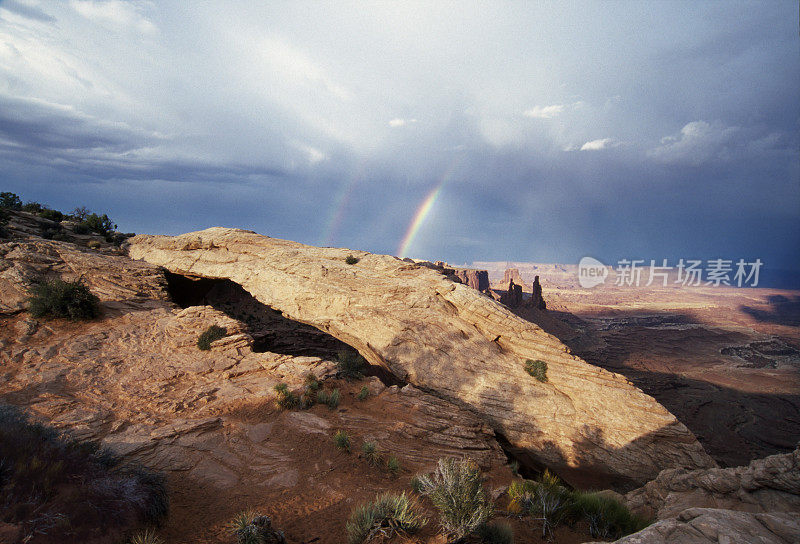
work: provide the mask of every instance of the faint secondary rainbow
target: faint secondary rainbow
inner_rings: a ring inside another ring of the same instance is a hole
[[[456,168],[457,162],[455,159],[446,171],[441,177],[434,189],[430,191],[418,208],[413,217],[397,250],[397,256],[401,258],[405,256],[420,230],[421,227],[433,208],[444,187],[445,183],[451,179]]]
[[[320,245],[324,246],[328,246],[336,239],[337,235],[347,211],[352,196],[356,187],[365,178],[365,168],[361,166],[358,171],[347,183],[343,184],[335,199],[329,216],[324,227]]]

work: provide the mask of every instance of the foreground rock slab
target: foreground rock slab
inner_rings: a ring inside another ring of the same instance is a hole
[[[753,461],[747,466],[688,471],[684,469],[671,469],[663,471],[657,478],[644,486],[628,493],[624,500],[631,509],[649,518],[665,519],[676,516],[689,507],[701,507],[742,511],[754,513],[765,512],[800,512],[800,447],[791,453],[775,455]]]
[[[451,281],[432,270],[392,257],[336,248],[317,248],[234,229],[214,228],[178,236],[137,236],[131,240],[130,255],[182,275],[234,280],[257,299],[295,320],[310,324],[353,346],[371,363],[381,365],[403,380],[475,412],[532,462],[553,467],[571,482],[585,486],[614,485],[620,488],[639,486],[669,467],[706,468],[716,466],[689,430],[668,411],[621,376],[593,366],[572,355],[560,341],[474,289]],[[523,370],[527,358],[547,362],[547,382],[539,382]],[[349,254],[361,259],[351,266],[344,261]]]
[[[800,514],[784,512],[762,513],[741,512],[728,510],[701,508],[689,508],[676,517],[660,521],[641,531],[618,540],[613,544],[721,544],[726,543],[795,544],[800,536]]]

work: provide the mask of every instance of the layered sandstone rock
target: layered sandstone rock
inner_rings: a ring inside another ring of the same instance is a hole
[[[630,492],[625,497],[625,501],[632,510],[645,516],[665,519],[676,516],[682,511],[690,507],[725,509],[749,512],[800,512],[800,447],[791,453],[775,455],[753,461],[748,466],[699,470],[669,469],[661,472],[658,477],[640,488]]]
[[[668,467],[710,467],[715,465],[690,432],[660,405],[621,376],[596,368],[573,356],[561,342],[470,287],[451,282],[436,271],[397,258],[334,248],[317,248],[234,229],[214,228],[177,237],[140,235],[131,240],[130,256],[164,267],[175,273],[210,278],[227,278],[241,285],[255,298],[295,320],[313,325],[356,348],[364,357],[420,389],[474,411],[531,460],[556,468],[569,480],[588,486],[614,482],[623,487],[643,483]],[[548,364],[548,382],[541,383],[524,372],[525,359],[541,359]],[[355,266],[344,263],[350,253],[361,259]]]
[[[216,304],[220,310],[200,303],[181,310],[169,301],[168,282],[161,267],[119,256],[107,255],[62,242],[29,239],[0,243],[0,306],[5,313],[0,341],[0,364],[4,378],[0,387],[1,400],[26,407],[43,420],[85,439],[100,440],[119,453],[134,457],[149,467],[169,472],[182,471],[225,488],[268,479],[291,465],[291,456],[258,444],[265,433],[224,416],[231,407],[243,403],[273,403],[273,386],[281,381],[298,390],[308,372],[322,378],[334,375],[336,350],[346,346],[315,329],[286,320],[240,293],[235,285],[216,284],[201,290],[200,297]],[[486,469],[506,463],[491,428],[477,417],[453,404],[411,387],[386,389],[378,382],[370,385],[374,398],[366,406],[382,406],[376,415],[365,416],[363,411],[332,412],[326,420],[307,429],[341,426],[353,432],[371,433],[395,447],[404,463],[431,468],[439,457],[470,454]],[[102,301],[102,319],[83,323],[31,319],[24,311],[27,283],[46,277],[81,278]],[[224,326],[228,335],[212,344],[211,352],[197,350],[197,336],[210,325]],[[270,344],[278,351],[253,351],[253,334],[280,336]],[[288,413],[286,424],[306,429],[311,413],[297,420]],[[305,354],[309,347],[325,353],[324,357]],[[233,309],[257,322],[235,319]],[[252,463],[261,468],[247,470]]]
[[[759,513],[741,512],[721,509],[699,508],[691,508],[680,513],[677,517],[659,521],[641,531],[617,540],[614,544],[718,544],[727,543],[794,544],[800,540],[800,515],[792,512]]]

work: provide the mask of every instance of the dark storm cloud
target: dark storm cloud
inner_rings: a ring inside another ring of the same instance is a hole
[[[6,189],[68,208],[85,203],[113,211],[118,224],[143,231],[181,232],[222,223],[310,243],[325,243],[394,253],[419,205],[438,186],[442,190],[409,249],[413,255],[456,261],[499,260],[575,261],[586,253],[602,258],[758,257],[782,267],[800,264],[799,66],[796,5],[729,2],[530,4],[524,6],[409,3],[364,5],[355,3],[260,5],[229,3],[224,11],[198,3],[190,12],[171,2],[73,0],[67,3],[0,2],[0,169]]]

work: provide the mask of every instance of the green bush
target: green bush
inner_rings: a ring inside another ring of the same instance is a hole
[[[357,399],[361,401],[366,400],[369,396],[369,390],[367,386],[362,386],[362,387],[357,396]]]
[[[28,201],[22,206],[21,210],[27,212],[37,214],[47,207],[38,202],[32,201]]]
[[[64,214],[59,211],[48,208],[44,208],[37,213],[39,217],[53,221],[60,222],[64,219]]]
[[[311,392],[315,392],[320,388],[320,384],[317,378],[314,374],[309,372],[305,374],[304,379],[304,385],[307,390]]]
[[[362,451],[366,460],[370,465],[374,466],[378,466],[383,458],[383,454],[378,447],[377,442],[370,440],[365,440],[362,445]]]
[[[546,470],[537,481],[525,480],[513,482],[509,488],[508,493],[510,499],[508,511],[514,514],[529,515],[542,522],[543,537],[552,536],[555,528],[569,518],[573,521],[584,520],[588,522],[591,534],[595,538],[610,539],[615,540],[644,528],[649,524],[647,520],[633,514],[623,505],[611,498],[596,494],[569,490],[561,482],[557,476]]]
[[[356,352],[350,351],[342,351],[337,354],[337,370],[339,375],[347,379],[362,379],[364,376],[363,372],[366,368],[367,364],[363,357]]]
[[[548,382],[547,373],[547,363],[543,361],[539,360],[534,361],[529,359],[525,361],[524,369],[527,373],[541,382]]]
[[[223,327],[212,325],[207,328],[198,338],[196,345],[200,350],[207,351],[211,349],[211,344],[215,341],[224,338],[227,334],[227,330]]]
[[[22,210],[22,204],[21,200],[19,196],[11,192],[0,192],[0,208],[6,208],[14,210]]]
[[[334,389],[330,394],[328,399],[326,403],[331,410],[335,409],[339,406],[341,397],[339,389]]]
[[[387,461],[387,468],[392,475],[395,476],[402,470],[402,468],[398,458],[394,455],[391,455]]]
[[[334,443],[337,449],[345,451],[349,453],[351,448],[350,439],[348,433],[344,430],[338,430],[334,436]]]
[[[64,281],[60,279],[54,279],[35,284],[30,288],[29,311],[35,317],[46,317],[67,318],[73,320],[83,320],[95,318],[100,314],[99,300],[80,279],[72,282]]]
[[[590,532],[593,538],[611,539],[616,540],[624,536],[642,530],[650,524],[647,520],[630,512],[627,507],[612,498],[593,493],[574,491],[571,495],[571,502],[570,509],[574,518],[585,519],[589,524]]]
[[[421,514],[418,506],[413,498],[409,497],[404,492],[399,494],[387,493],[377,496],[375,500],[358,506],[352,513],[346,525],[347,540],[348,544],[361,544],[368,541],[374,536],[380,533],[387,539],[397,533],[413,534],[426,525],[426,520]]]
[[[476,464],[469,459],[439,459],[436,471],[432,474],[419,476],[420,492],[427,495],[440,514],[440,521],[443,531],[454,540],[461,539],[475,532],[492,517],[494,510],[491,502],[483,489],[481,473]]]
[[[351,265],[357,264],[360,260],[359,258],[355,257],[352,255],[348,255],[345,260],[346,264]]]
[[[476,531],[477,536],[479,537],[483,544],[513,544],[514,540],[513,528],[506,522],[494,522],[480,526]]]
[[[296,394],[288,390],[288,386],[284,383],[280,383],[274,386],[274,390],[276,393],[276,407],[283,409],[291,409],[297,407],[299,403],[299,399]]]

